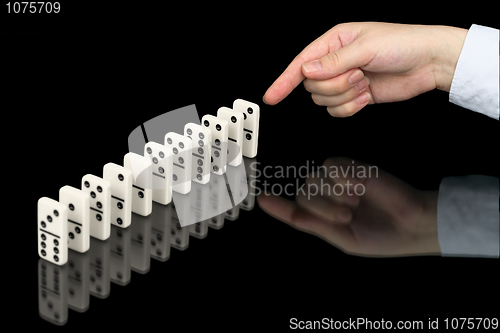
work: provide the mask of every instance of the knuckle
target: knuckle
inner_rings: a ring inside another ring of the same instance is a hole
[[[337,53],[338,52],[332,52],[327,54],[326,59],[327,62],[329,67],[332,68],[336,68],[338,65],[340,61],[339,57]]]
[[[341,107],[339,111],[340,117],[349,117],[353,115],[357,112],[357,110],[356,106],[353,105],[353,103],[346,103]]]
[[[334,117],[338,117],[336,109],[338,107],[328,106],[327,108],[327,112],[332,116]]]
[[[344,118],[349,117],[356,113],[357,109],[349,103],[347,103],[342,105],[334,106],[327,107],[327,110],[331,116],[340,118]]]
[[[313,93],[312,95],[311,93],[311,97],[314,103],[320,106],[322,105],[321,99],[318,95]]]
[[[306,78],[303,82],[303,83],[305,90],[311,93],[312,92],[311,89],[311,82],[310,80]]]
[[[343,90],[340,84],[339,80],[331,80],[330,85],[330,92],[336,95],[343,93]]]

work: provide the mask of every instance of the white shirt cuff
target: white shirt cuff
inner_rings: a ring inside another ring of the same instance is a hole
[[[499,35],[499,30],[491,28],[473,24],[469,30],[460,55],[458,61],[450,90],[449,101],[470,110],[482,113],[494,119],[499,119],[500,101],[500,82],[499,84],[500,70],[499,60],[500,56]]]
[[[438,239],[442,256],[477,257],[499,258],[499,179],[494,177],[475,175],[463,177],[447,177],[443,179],[439,188],[437,217],[438,231]]]

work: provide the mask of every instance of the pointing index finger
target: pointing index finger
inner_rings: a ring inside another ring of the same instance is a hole
[[[303,81],[305,77],[302,73],[302,64],[320,58],[329,53],[329,47],[327,38],[327,34],[324,34],[310,44],[298,55],[294,59],[285,70],[268,89],[264,95],[263,99],[266,104],[273,105],[277,104],[293,91],[293,89]]]

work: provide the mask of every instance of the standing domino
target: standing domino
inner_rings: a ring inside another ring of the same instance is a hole
[[[90,222],[89,226],[90,232],[90,236],[102,240],[108,239],[110,235],[111,211],[111,186],[110,182],[91,174],[87,174],[82,179],[82,190],[90,195]]]
[[[148,158],[152,161],[152,200],[158,203],[165,205],[169,204],[172,199],[172,155],[171,151],[166,149],[165,146],[155,142],[149,141],[144,147],[144,156]]]
[[[89,227],[90,221],[90,195],[82,190],[69,186],[63,186],[59,192],[59,202],[67,206],[68,208],[68,213],[67,220],[68,226],[67,228],[69,240],[68,245],[69,248],[78,252],[83,253],[89,249],[90,243]]]
[[[131,171],[123,167],[113,163],[107,163],[103,169],[103,178],[111,183],[111,223],[122,228],[126,228],[131,224],[132,188],[133,177]]]
[[[68,246],[67,220],[68,216],[67,209],[65,205],[47,197],[43,197],[39,199],[37,206],[38,224],[38,252],[40,257],[57,265],[63,265],[67,262]]]
[[[227,158],[228,127],[227,121],[223,120],[211,115],[205,115],[202,119],[203,126],[211,130],[212,134],[212,149],[211,164],[212,172],[218,175],[224,174],[226,170]]]
[[[192,170],[191,179],[196,182],[202,184],[209,183],[211,166],[209,162],[211,158],[211,149],[212,135],[210,130],[198,124],[192,123],[187,123],[184,128],[184,135],[193,140],[192,141]]]
[[[170,132],[165,135],[165,147],[173,152],[172,169],[172,179],[173,181],[172,190],[181,194],[186,194],[190,192],[191,188],[191,175],[192,169],[191,165],[192,159],[192,140],[185,136],[174,132]]]
[[[241,112],[235,111],[226,107],[222,107],[218,109],[217,118],[227,121],[228,125],[228,156],[227,161],[229,165],[233,166],[237,166],[241,164],[242,160],[243,134],[244,116]]]
[[[257,154],[259,130],[260,108],[257,104],[246,101],[241,99],[238,99],[233,102],[233,110],[243,113],[244,117],[244,127],[243,156],[250,158],[254,158]]]
[[[132,171],[133,176],[132,193],[132,212],[143,216],[147,216],[151,214],[152,210],[152,163],[149,158],[133,153],[127,153],[124,157],[124,167]]]

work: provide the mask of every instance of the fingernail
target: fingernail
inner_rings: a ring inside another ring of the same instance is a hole
[[[319,71],[323,69],[322,64],[320,60],[314,60],[303,64],[302,66],[304,71],[309,74],[315,72]]]
[[[364,77],[364,73],[360,70],[355,70],[351,75],[348,80],[348,82],[351,86],[355,85],[361,81]]]
[[[365,92],[361,94],[356,98],[356,103],[359,105],[363,105],[370,101],[371,95],[367,92]]]
[[[362,81],[356,84],[354,88],[358,93],[362,92],[368,87],[368,83],[367,80],[362,80]]]
[[[269,105],[265,100],[265,94],[262,98],[263,103],[267,105]]]

